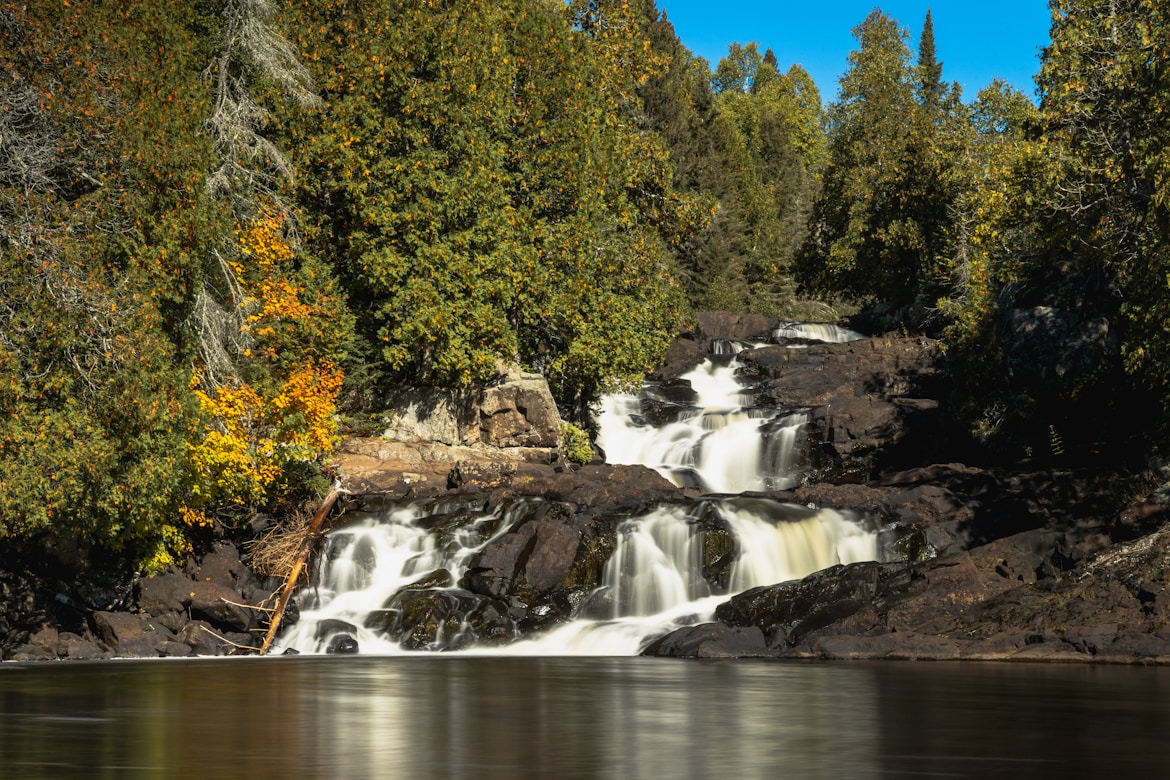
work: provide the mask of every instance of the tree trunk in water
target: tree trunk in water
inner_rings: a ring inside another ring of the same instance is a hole
[[[326,497],[315,514],[302,543],[301,549],[288,576],[275,608],[267,633],[259,651],[260,655],[266,655],[278,630],[288,601],[294,589],[302,571],[311,553],[314,541],[326,517],[342,493],[340,489],[335,486]]]

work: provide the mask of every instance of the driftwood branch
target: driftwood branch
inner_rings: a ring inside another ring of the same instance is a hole
[[[277,633],[288,601],[311,554],[315,539],[325,519],[343,491],[335,487],[326,497],[315,514],[303,541],[273,612],[267,633],[259,651],[259,655],[266,655]]]

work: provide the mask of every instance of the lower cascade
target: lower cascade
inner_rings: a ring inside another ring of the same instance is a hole
[[[706,498],[691,504],[669,505],[617,523],[613,547],[596,588],[582,590],[568,614],[542,631],[528,635],[520,629],[552,608],[538,606],[529,614],[509,614],[511,604],[467,589],[469,565],[478,551],[509,533],[531,513],[513,509],[464,514],[457,529],[447,525],[431,503],[408,504],[365,517],[327,536],[314,586],[301,593],[299,621],[278,640],[277,650],[317,653],[354,651],[389,654],[421,649],[519,655],[634,655],[656,638],[677,627],[711,620],[716,605],[731,595],[753,587],[794,579],[836,564],[878,559],[878,534],[834,510],[816,510],[763,498]]]

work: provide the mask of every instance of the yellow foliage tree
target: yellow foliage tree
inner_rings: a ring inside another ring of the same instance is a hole
[[[243,325],[246,346],[240,359],[242,377],[216,385],[208,382],[197,369],[192,378],[192,389],[204,414],[197,430],[191,432],[188,455],[193,477],[184,519],[191,526],[210,522],[204,510],[210,506],[258,507],[271,503],[288,487],[282,479],[291,465],[315,463],[334,446],[337,438],[336,407],[344,372],[330,359],[317,359],[297,348],[288,335],[310,327],[314,320],[330,318],[322,303],[307,300],[304,282],[293,273],[296,253],[284,235],[285,219],[278,214],[266,214],[236,230],[239,256],[229,263],[246,296],[240,305],[249,313]]]

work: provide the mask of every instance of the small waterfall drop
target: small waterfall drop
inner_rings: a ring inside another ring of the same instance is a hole
[[[778,342],[784,340],[795,340],[830,343],[844,343],[867,338],[862,334],[833,323],[783,323],[771,331],[771,337]]]
[[[754,396],[736,378],[737,361],[711,357],[670,384],[647,384],[639,394],[619,394],[603,398],[597,440],[610,463],[650,466],[681,487],[696,487],[708,493],[734,493],[792,488],[796,483],[795,467],[807,411],[753,407]],[[742,350],[723,346],[723,355],[733,355]]]
[[[752,587],[796,579],[829,566],[879,558],[877,534],[837,511],[809,509],[764,498],[734,497],[661,507],[618,527],[616,548],[604,567],[601,584],[580,608],[575,619],[535,637],[493,646],[466,646],[457,641],[464,626],[454,626],[451,636],[437,636],[433,646],[413,649],[460,649],[467,653],[521,655],[634,655],[654,639],[677,627],[711,620],[716,606],[729,596]],[[336,636],[354,637],[363,653],[394,654],[409,652],[400,639],[378,630],[379,617],[394,611],[397,596],[414,588],[455,599],[462,597],[458,584],[474,552],[510,527],[509,519],[487,512],[471,523],[472,532],[443,539],[442,531],[425,529],[426,517],[415,507],[363,518],[358,524],[330,533],[314,587],[303,592],[300,621],[280,638],[276,649],[310,653],[328,653]],[[727,534],[734,538],[734,550],[710,549],[711,539],[725,540]]]

